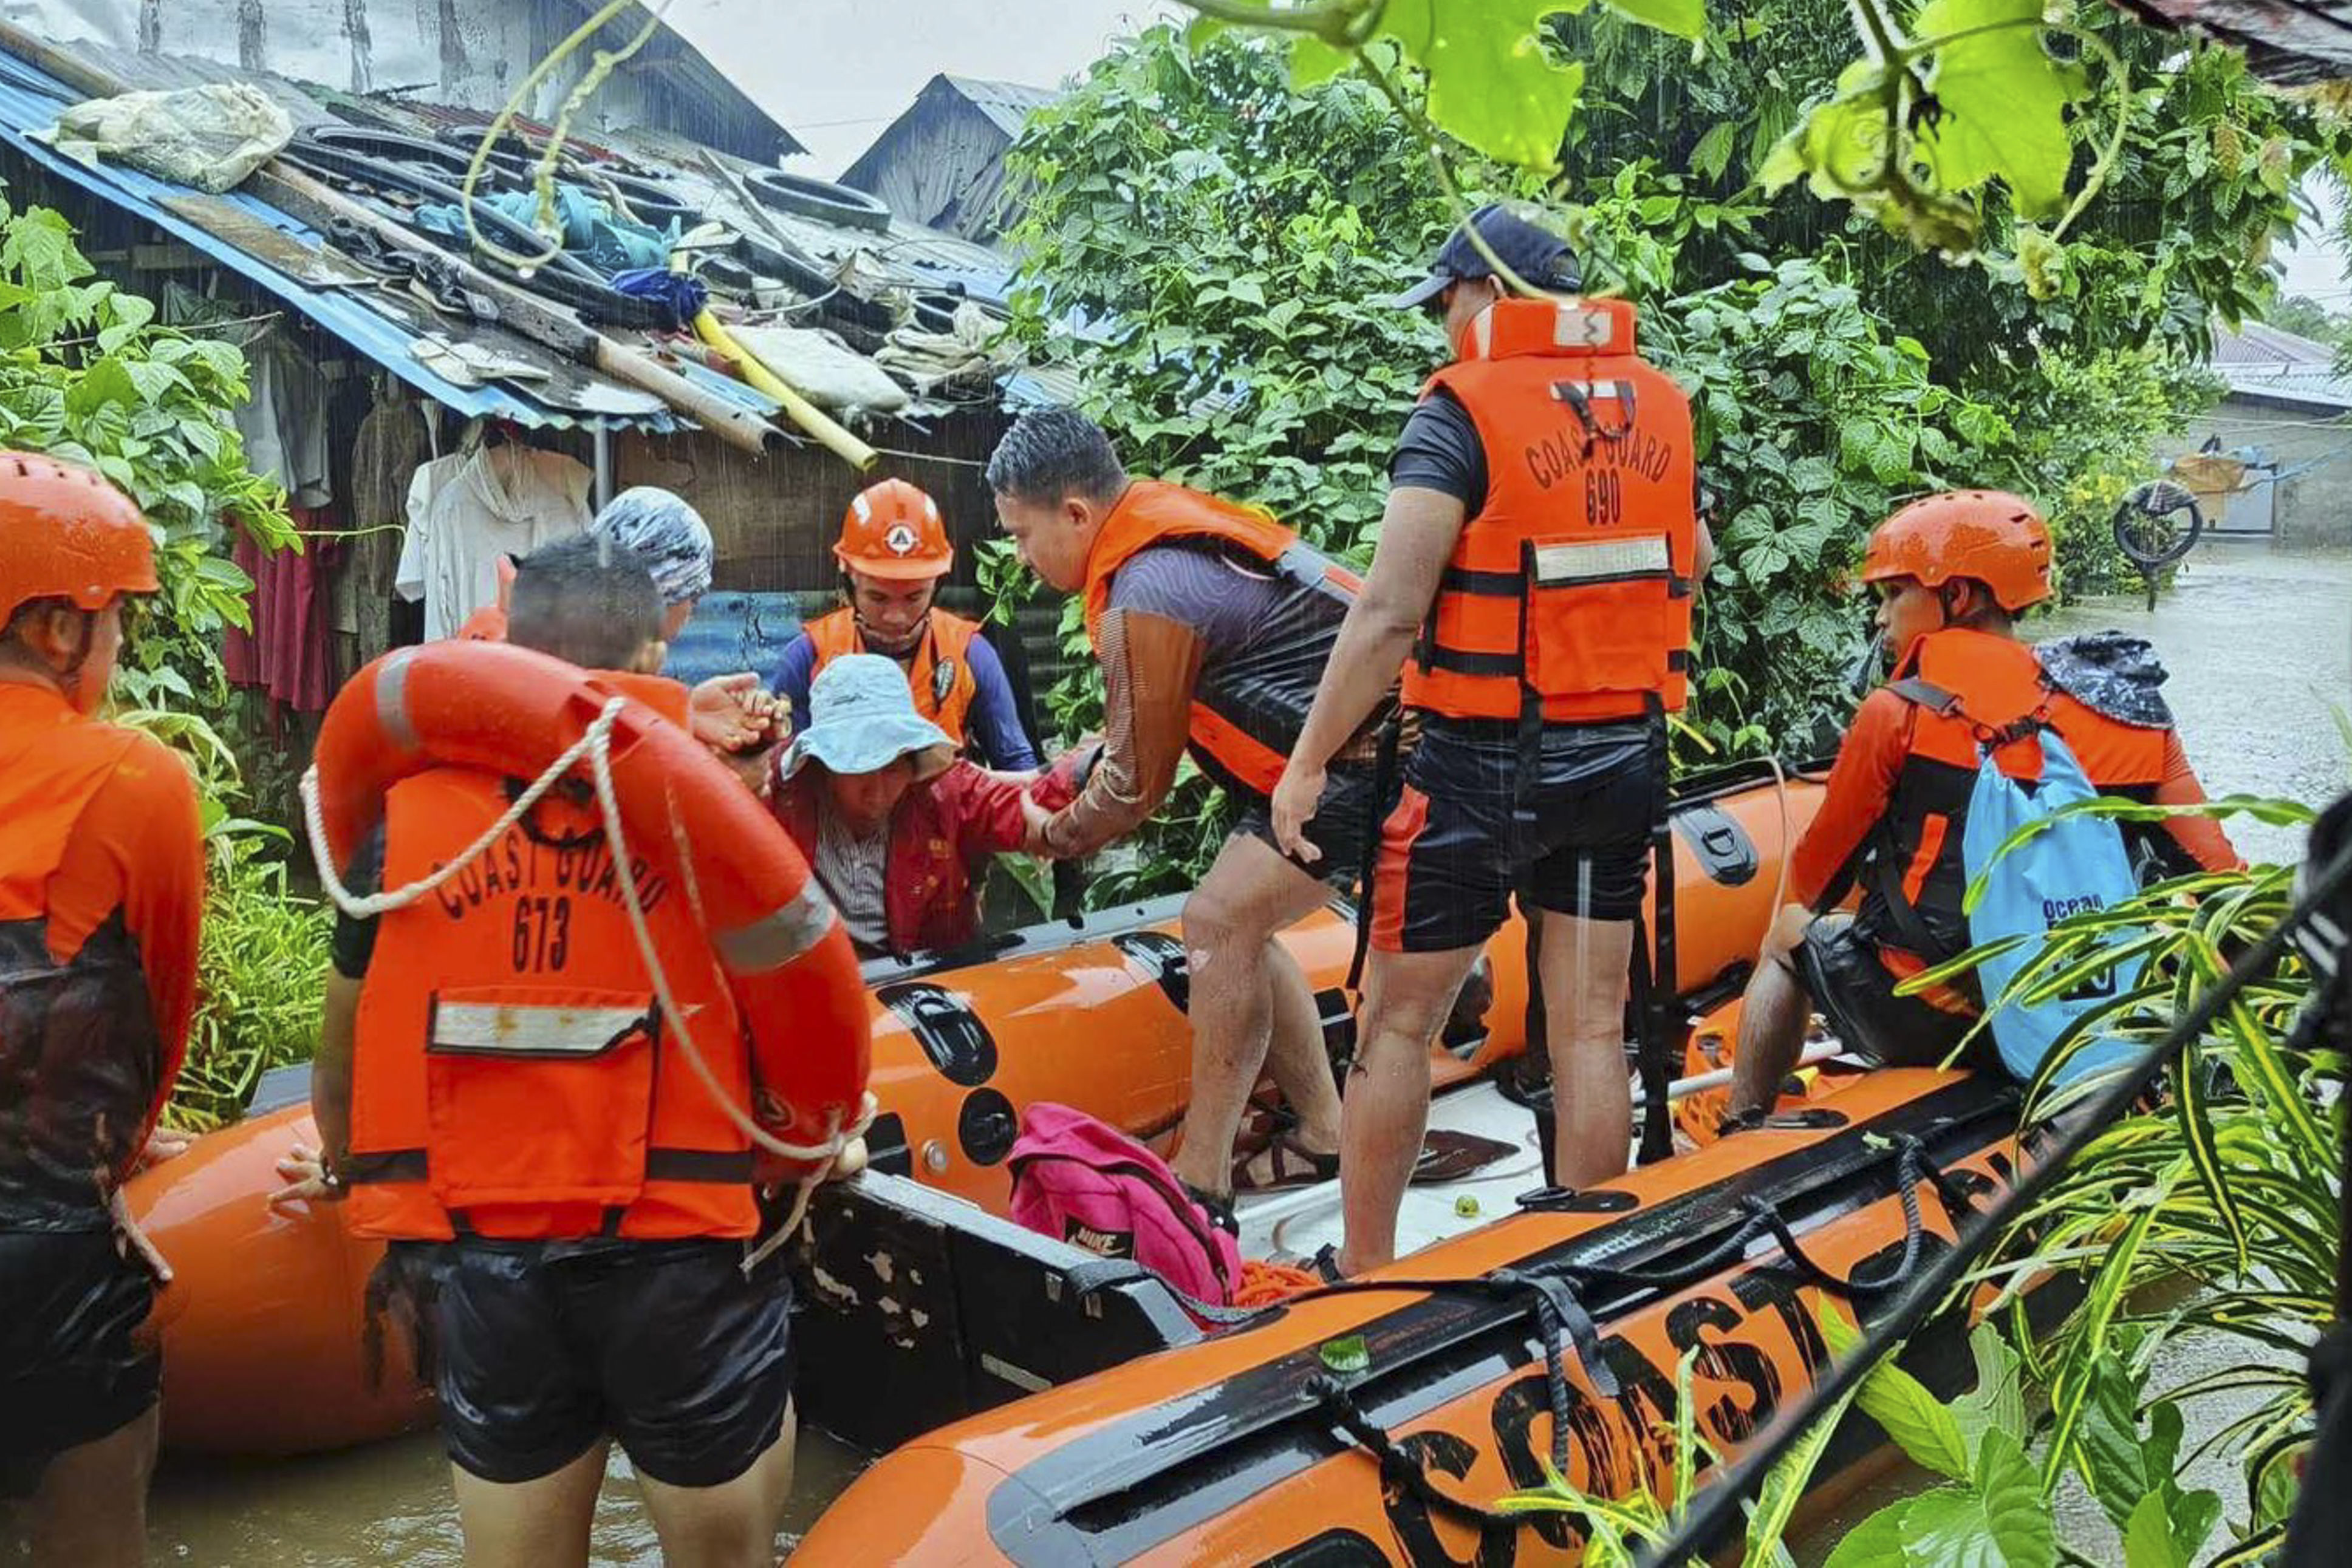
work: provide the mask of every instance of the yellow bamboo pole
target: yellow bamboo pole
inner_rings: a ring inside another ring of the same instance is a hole
[[[707,308],[696,316],[695,329],[703,340],[738,365],[747,383],[777,402],[793,423],[861,472],[870,470],[878,461],[878,453],[788,385],[735,339]]]

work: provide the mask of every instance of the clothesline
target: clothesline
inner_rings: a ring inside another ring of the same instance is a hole
[[[270,310],[251,316],[184,322],[163,322],[156,325],[192,337],[209,336],[223,329],[275,322],[285,314],[278,310]],[[81,337],[52,340],[47,347],[58,348],[79,346],[98,342],[100,334],[90,334]]]

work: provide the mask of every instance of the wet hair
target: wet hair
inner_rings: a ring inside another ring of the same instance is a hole
[[[986,478],[994,494],[1024,502],[1055,504],[1072,495],[1107,506],[1116,501],[1129,482],[1107,434],[1095,423],[1067,407],[1048,407],[1024,413],[1003,434],[987,465]]]
[[[68,596],[54,595],[28,599],[18,605],[0,626],[0,664],[28,670],[47,675],[77,675],[87,659],[94,638],[96,612],[83,610]],[[37,618],[63,612],[79,616],[79,652],[62,672],[51,667],[25,640],[25,632]]]
[[[546,546],[519,560],[509,608],[509,642],[552,655],[586,669],[625,670],[647,644],[660,638],[664,608],[648,563],[642,555],[598,537],[583,534]]]

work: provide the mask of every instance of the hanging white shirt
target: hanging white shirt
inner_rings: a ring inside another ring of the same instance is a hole
[[[405,503],[408,528],[394,587],[406,600],[424,600],[426,640],[451,636],[474,611],[497,601],[497,562],[501,554],[526,555],[544,545],[585,531],[590,520],[593,472],[572,458],[509,442],[435,460],[417,468]]]

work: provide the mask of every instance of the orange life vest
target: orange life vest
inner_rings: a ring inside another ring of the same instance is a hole
[[[1402,690],[1407,706],[1458,718],[1517,718],[1539,698],[1541,718],[1556,722],[1604,722],[1685,706],[1697,521],[1691,419],[1687,399],[1675,382],[1635,353],[1633,308],[1626,301],[1503,299],[1475,319],[1465,333],[1462,359],[1430,378],[1423,396],[1446,391],[1467,410],[1487,455],[1488,490],[1483,507],[1462,529]]]
[[[2092,783],[2104,792],[2148,800],[2164,779],[2169,728],[2126,724],[2050,685],[2031,646],[2009,638],[1954,626],[1917,638],[1899,662],[1890,689],[1916,707],[1908,751],[1895,777],[1880,833],[1871,844],[1862,924],[1873,936],[1932,962],[1956,955],[1969,945],[1964,910],[1963,828],[1985,747],[2005,775],[2029,782],[2041,777],[2042,751],[2032,737],[2043,724],[2059,733]]]
[[[748,1236],[756,1228],[751,1149],[669,1040],[627,916],[596,808],[553,795],[434,895],[383,916],[359,1007],[353,1075],[348,1218],[360,1235],[446,1240],[459,1231],[512,1239],[612,1235],[638,1239]],[[641,859],[635,868],[657,952],[708,1061],[737,1104],[752,1103],[750,1062],[737,1006],[684,890]],[[508,782],[486,771],[440,767],[399,781],[385,797],[383,886],[402,887],[448,863],[509,808]]]
[[[1086,622],[1090,641],[1100,648],[1099,628],[1117,570],[1131,557],[1150,547],[1179,541],[1233,551],[1271,572],[1290,590],[1279,621],[1296,637],[1255,662],[1227,657],[1214,676],[1204,672],[1192,697],[1189,738],[1195,759],[1219,782],[1271,795],[1304,723],[1330,644],[1360,585],[1360,580],[1262,512],[1169,482],[1139,479],[1130,485],[1099,529],[1087,559],[1084,589]]]
[[[971,644],[979,633],[978,624],[935,607],[929,612],[927,632],[916,650],[908,675],[918,711],[940,727],[960,748],[966,744],[966,718],[979,688],[968,657]],[[834,659],[844,654],[868,652],[851,608],[845,607],[816,620],[805,628],[815,650],[811,679]]]

